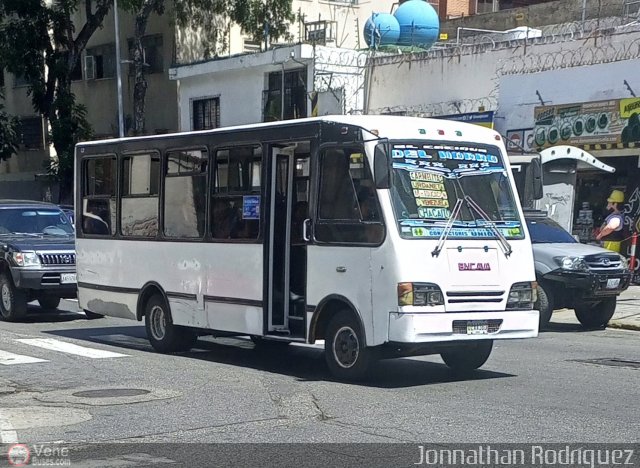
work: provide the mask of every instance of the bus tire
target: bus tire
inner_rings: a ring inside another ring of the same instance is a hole
[[[583,327],[587,329],[598,329],[605,328],[615,312],[616,306],[616,297],[609,297],[594,303],[587,303],[576,306],[575,313],[576,317]]]
[[[100,314],[89,311],[85,309],[83,311],[85,314],[87,320],[93,320],[102,318],[105,316],[102,314]]]
[[[341,380],[352,381],[362,380],[366,375],[374,358],[372,349],[365,346],[364,335],[359,323],[349,312],[342,310],[334,315],[328,323],[325,335],[325,360],[332,375]]]
[[[446,365],[454,371],[463,373],[472,371],[477,369],[486,363],[491,353],[493,344],[493,340],[484,340],[469,344],[462,344],[458,347],[441,353],[441,357]]]
[[[0,274],[0,317],[3,321],[14,322],[19,320],[25,317],[27,310],[27,298],[25,292],[15,287],[12,279],[10,273],[6,272]]]
[[[197,339],[197,334],[192,330],[182,327],[173,325],[169,307],[165,300],[160,295],[154,295],[148,301],[145,308],[145,326],[148,338],[151,344],[156,351],[163,353],[170,353],[191,350]]]
[[[537,290],[537,300],[533,308],[539,311],[539,329],[542,330],[548,328],[552,316],[554,305],[554,300],[551,288],[545,284],[538,283]]]

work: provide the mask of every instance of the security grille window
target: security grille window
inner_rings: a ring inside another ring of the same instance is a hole
[[[144,57],[144,70],[146,74],[161,73],[164,71],[163,60],[163,38],[161,34],[143,36],[142,42]],[[129,59],[132,61],[134,57],[135,47],[134,39],[128,39]],[[134,75],[135,71],[133,64],[130,64],[129,71],[130,75]]]
[[[93,57],[94,76],[92,77],[87,76],[87,79],[93,78],[95,79],[112,78],[116,76],[116,57],[115,44],[107,44],[99,46],[91,48],[87,48],[86,57]]]
[[[160,164],[160,158],[158,154],[154,153],[138,154],[125,156],[122,161],[122,168],[121,231],[123,236],[146,237],[155,237],[158,232],[159,186]]]
[[[263,122],[301,118],[307,117],[307,110],[306,81],[307,71],[305,67],[294,71],[285,72],[284,77],[284,109],[282,105],[282,72],[273,72],[268,74],[268,89],[263,92]]]
[[[34,117],[19,118],[18,134],[20,135],[20,142],[24,149],[42,149],[44,146],[44,132],[43,121],[41,117],[38,116]]]
[[[208,154],[206,150],[197,149],[193,150],[182,150],[168,152],[165,179],[164,202],[164,235],[173,238],[203,238],[205,231],[207,189],[207,170]]]
[[[201,130],[212,129],[220,127],[220,98],[218,97],[212,98],[194,100],[192,104],[193,114],[193,130]]]
[[[322,152],[318,218],[315,228],[316,239],[321,242],[371,244],[376,245],[383,241],[384,231],[373,180],[367,160],[361,148],[332,148]]]
[[[262,150],[260,146],[255,145],[221,149],[216,154],[214,180],[212,192],[212,210],[211,231],[214,239],[258,239],[260,229]]]
[[[101,157],[83,160],[82,175],[82,218],[81,229],[83,234],[105,236],[115,235],[116,221],[116,158],[112,155]]]

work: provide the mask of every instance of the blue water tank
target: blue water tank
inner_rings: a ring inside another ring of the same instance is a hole
[[[364,28],[364,35],[365,41],[369,47],[376,47],[383,45],[396,44],[400,35],[400,26],[398,21],[394,15],[387,13],[373,13],[371,17],[366,21]]]
[[[428,3],[422,0],[408,0],[401,4],[397,9],[394,14],[400,26],[400,33],[398,45],[429,47],[435,43],[439,36],[439,20],[438,15],[434,8]]]

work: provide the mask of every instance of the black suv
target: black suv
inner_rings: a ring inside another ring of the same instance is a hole
[[[28,201],[0,200],[0,247],[2,251],[0,255],[0,319],[7,321],[15,321],[21,319],[26,313],[27,303],[37,299],[42,309],[53,310],[57,308],[62,298],[75,298],[77,294],[77,286],[75,262],[75,238],[73,226],[65,213],[56,205],[42,202]]]

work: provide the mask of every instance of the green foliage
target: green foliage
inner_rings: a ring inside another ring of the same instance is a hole
[[[18,119],[10,116],[4,111],[4,107],[2,101],[4,97],[0,91],[0,161],[5,161],[17,152],[19,142],[18,125]]]
[[[294,19],[294,15],[291,6],[291,0],[232,0],[232,6],[229,13],[232,20],[241,26],[244,33],[250,35],[254,41],[264,41],[265,27],[270,41],[274,41],[282,38],[288,40],[292,40],[288,32],[289,26]]]
[[[43,115],[51,126],[50,139],[56,150],[58,161],[54,161],[48,171],[60,181],[61,196],[70,194],[73,183],[73,152],[75,143],[87,137],[91,134],[84,107],[75,104],[75,98],[71,91],[71,74],[78,62],[81,54],[91,36],[101,25],[114,0],[53,0],[46,2],[39,0],[1,0],[0,5],[0,58],[0,65],[12,74],[22,77],[28,84],[28,89],[35,111]],[[81,7],[87,19],[84,24],[74,24],[72,20]]]

